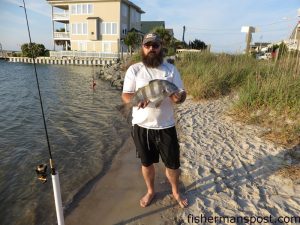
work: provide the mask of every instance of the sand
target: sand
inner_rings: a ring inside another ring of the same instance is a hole
[[[204,102],[195,102],[189,98],[177,108],[177,126],[181,150],[181,190],[189,200],[190,206],[185,209],[181,209],[172,197],[170,187],[164,175],[164,166],[158,163],[156,180],[157,194],[152,204],[146,208],[140,208],[139,200],[146,190],[141,174],[139,161],[135,156],[135,150],[132,140],[128,139],[124,146],[116,156],[108,173],[100,180],[96,184],[87,195],[66,218],[66,224],[104,225],[117,224],[143,224],[147,225],[158,224],[229,224],[246,224],[245,219],[257,220],[265,219],[264,224],[271,224],[270,219],[274,222],[279,218],[294,222],[298,220],[300,225],[300,218],[290,218],[300,216],[300,175],[294,172],[299,170],[299,160],[294,155],[299,152],[299,146],[292,148],[278,146],[266,140],[261,137],[265,130],[261,128],[242,124],[237,122],[227,115],[228,110],[232,102],[232,98],[228,97],[223,99]],[[209,220],[209,217],[223,217],[230,217],[230,221]],[[243,222],[237,221],[237,217],[245,217]]]

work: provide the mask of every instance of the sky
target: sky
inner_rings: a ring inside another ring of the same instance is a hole
[[[246,43],[246,34],[241,32],[241,26],[252,26],[256,28],[256,33],[253,34],[252,43],[257,42],[267,42],[276,43],[289,38],[292,31],[300,19],[300,0],[183,0],[130,0],[135,4],[139,6],[145,12],[142,16],[142,21],[165,21],[166,28],[173,28],[175,38],[182,40],[183,32],[183,26],[186,26],[185,35],[185,40],[187,43],[196,39],[200,40],[211,46],[211,52],[241,53],[245,49]],[[0,42],[4,50],[20,50],[20,46],[29,41],[25,18],[24,9],[18,6],[23,4],[23,0],[0,0]],[[46,0],[25,0],[32,40],[34,42],[44,44],[47,49],[52,50],[53,48],[52,34],[51,7]]]

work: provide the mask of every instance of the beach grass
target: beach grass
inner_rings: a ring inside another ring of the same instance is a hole
[[[212,53],[190,53],[180,54],[179,59],[175,63],[181,73],[184,84],[188,94],[192,95],[194,99],[212,99],[231,94],[236,94],[238,97],[232,109],[232,113],[238,119],[263,126],[267,128],[266,137],[282,144],[295,144],[300,142],[300,69],[299,62],[295,56],[291,55],[282,56],[278,61],[259,61],[252,57],[243,55],[213,54]]]

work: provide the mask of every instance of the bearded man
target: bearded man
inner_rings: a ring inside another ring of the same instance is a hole
[[[163,58],[162,41],[158,34],[154,33],[149,33],[143,38],[141,52],[142,62],[131,65],[128,69],[125,76],[123,88],[122,99],[124,103],[129,103],[134,94],[138,89],[147,85],[151,80],[158,79],[167,80],[175,84],[181,91],[170,96],[164,99],[158,108],[149,101],[141,101],[132,111],[132,135],[137,151],[137,155],[141,160],[142,175],[143,175],[147,188],[146,194],[140,199],[140,207],[147,207],[151,202],[155,195],[154,181],[155,175],[155,168],[153,164],[159,162],[159,156],[160,156],[166,168],[166,175],[171,185],[173,196],[182,208],[188,206],[188,201],[180,195],[179,188],[179,170],[180,164],[179,155],[180,157],[179,147],[175,125],[173,104],[185,102],[186,93],[183,89],[183,84],[178,71],[174,65],[164,62]]]

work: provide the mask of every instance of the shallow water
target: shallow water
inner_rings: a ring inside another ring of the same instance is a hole
[[[98,67],[63,66],[53,65],[37,65],[37,69],[44,107],[45,115],[53,158],[60,177],[62,197],[64,208],[69,205],[78,191],[82,191],[87,183],[94,179],[98,179],[100,174],[110,165],[112,159],[128,136],[129,132],[128,125],[115,108],[116,106],[121,104],[120,92],[113,89],[108,82],[97,80],[96,90],[91,89],[92,78],[99,69]],[[0,208],[0,224],[6,225],[15,224],[56,224],[55,208],[52,191],[51,177],[48,175],[48,182],[42,184],[36,179],[35,168],[38,164],[48,163],[49,157],[33,65],[0,61]]]

